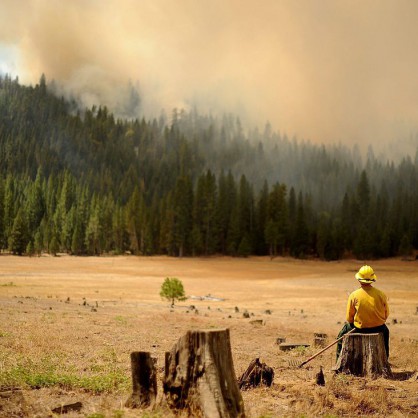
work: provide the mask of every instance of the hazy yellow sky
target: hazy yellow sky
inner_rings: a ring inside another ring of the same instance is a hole
[[[23,83],[36,83],[42,73],[80,95],[87,102],[118,100],[117,91],[130,80],[139,84],[143,100],[143,110],[148,115],[158,115],[163,107],[170,113],[173,107],[187,107],[196,102],[203,111],[230,111],[239,113],[243,120],[263,126],[268,119],[276,130],[317,142],[374,142],[394,137],[399,132],[418,131],[418,1],[411,0],[0,0],[0,71],[18,75]]]

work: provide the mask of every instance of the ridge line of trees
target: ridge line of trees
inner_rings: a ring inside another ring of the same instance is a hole
[[[349,255],[364,259],[411,254],[418,246],[418,152],[413,161],[408,155],[398,164],[376,160],[371,150],[364,166],[355,149],[351,152],[341,146],[328,147],[292,140],[272,132],[268,124],[262,135],[256,130],[244,135],[239,119],[227,115],[220,119],[199,115],[195,109],[190,112],[174,110],[169,124],[163,114],[158,120],[121,120],[114,117],[106,107],[94,107],[80,112],[75,102],[55,95],[43,76],[35,87],[23,86],[6,75],[0,78],[0,250],[21,254],[32,254],[65,252],[78,255],[97,255],[105,253],[166,254],[173,256],[193,256],[219,254],[238,256],[257,255],[311,257],[333,260]]]

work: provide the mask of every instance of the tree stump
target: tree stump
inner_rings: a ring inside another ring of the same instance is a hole
[[[165,374],[163,382],[163,388],[169,408],[188,410],[190,416],[219,417],[245,417],[243,402],[234,371],[230,342],[229,329],[215,330],[189,331],[175,344],[170,353],[166,353],[165,364]]]
[[[131,352],[131,366],[132,374],[133,392],[126,402],[124,407],[133,408],[146,408],[154,405],[157,394],[156,369],[155,367],[156,359],[151,357],[150,352]]]
[[[249,388],[258,386],[262,384],[269,387],[272,385],[274,377],[274,370],[270,367],[265,364],[260,362],[258,357],[252,361],[246,370],[238,380],[239,388],[244,390]]]
[[[371,334],[352,333],[344,338],[341,352],[334,370],[338,372],[341,372],[358,376],[371,377],[376,377],[381,376],[388,377],[392,374],[385,350],[383,334],[379,333]]]
[[[328,337],[327,334],[321,333],[314,333],[314,347],[318,347],[322,348],[326,346]]]

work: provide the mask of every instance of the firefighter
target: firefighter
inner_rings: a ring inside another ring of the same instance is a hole
[[[389,358],[389,330],[385,323],[389,315],[388,300],[384,292],[371,285],[378,279],[372,267],[364,264],[355,275],[360,285],[360,288],[351,293],[348,298],[346,316],[346,322],[340,332],[338,338],[347,333],[354,328],[357,330],[353,333],[383,333],[385,348],[387,356]],[[337,346],[337,361],[342,347],[342,339]]]

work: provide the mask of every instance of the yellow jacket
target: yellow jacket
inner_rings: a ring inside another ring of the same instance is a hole
[[[384,324],[389,315],[389,308],[386,295],[381,291],[369,285],[365,285],[350,294],[347,305],[346,320],[350,323],[354,323],[356,328],[370,328],[382,325]]]

